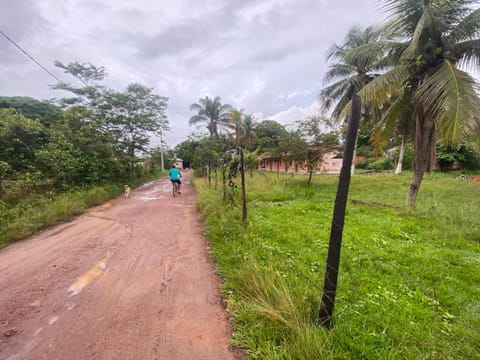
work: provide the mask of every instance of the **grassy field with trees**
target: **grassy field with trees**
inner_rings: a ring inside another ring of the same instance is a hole
[[[328,175],[315,176],[309,187],[305,175],[256,172],[253,177],[247,176],[248,217],[246,224],[241,221],[241,207],[238,199],[226,205],[221,189],[217,189],[204,178],[197,178],[198,202],[204,218],[218,272],[225,280],[223,290],[235,327],[234,344],[245,349],[250,359],[476,359],[480,353],[480,217],[480,187],[478,183],[456,179],[454,174],[435,173],[425,177],[420,199],[415,210],[405,204],[405,191],[412,173],[408,172],[398,176],[392,174],[360,175],[352,177],[345,227],[333,330],[317,327],[315,322],[321,295],[327,248],[338,176]]]

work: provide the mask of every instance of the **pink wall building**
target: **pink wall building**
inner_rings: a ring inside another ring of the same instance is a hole
[[[291,172],[296,172],[303,173],[308,172],[305,161],[300,162],[291,160],[292,161],[287,161],[282,157],[278,155],[273,155],[266,153],[261,155],[260,156],[260,160],[258,168],[259,170],[268,171]],[[316,171],[318,173],[339,173],[341,169],[343,159],[336,153],[328,153],[323,156],[322,162]]]

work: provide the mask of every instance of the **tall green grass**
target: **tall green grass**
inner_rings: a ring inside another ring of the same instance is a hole
[[[338,176],[317,176],[311,186],[306,185],[306,176],[257,173],[253,178],[247,178],[248,222],[242,225],[240,208],[223,202],[221,191],[215,191],[201,180],[196,180],[199,205],[205,220],[218,271],[225,280],[223,289],[235,327],[234,345],[244,348],[250,359],[480,359],[480,184],[458,180],[448,174],[434,174],[426,177],[422,184],[416,209],[406,207],[406,196],[411,174],[396,176],[388,174],[352,177],[344,231],[337,297],[334,314],[334,329],[326,330],[315,325],[323,281],[333,208]]]

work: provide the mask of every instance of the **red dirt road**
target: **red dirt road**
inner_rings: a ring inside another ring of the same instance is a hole
[[[242,359],[242,355],[229,348],[231,329],[219,293],[219,279],[214,273],[214,265],[209,257],[206,239],[202,235],[202,225],[194,204],[194,191],[188,182],[188,174],[184,174],[184,185],[181,195],[174,199],[171,194],[171,185],[166,177],[132,191],[130,199],[119,198],[90,210],[73,221],[59,225],[0,251],[0,359],[105,359],[218,360]]]

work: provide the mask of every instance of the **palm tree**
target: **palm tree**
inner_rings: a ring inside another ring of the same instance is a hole
[[[401,93],[402,96],[388,99],[382,106],[380,110],[384,113],[379,116],[378,122],[374,125],[373,133],[370,139],[370,143],[378,150],[383,150],[392,138],[397,140],[394,142],[398,142],[398,137],[400,137],[400,144],[398,162],[396,167],[395,174],[400,174],[402,170],[404,157],[407,143],[411,141],[411,135],[410,135],[412,128],[410,121],[412,112],[411,99]]]
[[[409,115],[413,130],[415,154],[413,170],[413,178],[409,189],[408,200],[409,205],[415,205],[417,196],[424,173],[431,168],[435,158],[435,146],[437,135],[450,145],[466,135],[480,135],[480,118],[476,113],[480,107],[480,99],[477,92],[478,84],[473,77],[458,66],[480,66],[480,9],[473,10],[474,0],[385,0],[382,8],[390,14],[392,22],[387,27],[398,35],[399,41],[392,46],[392,53],[398,55],[392,68],[366,85],[359,93],[364,101],[379,106],[391,99],[396,99],[385,111],[385,118],[405,110]],[[402,42],[406,37],[408,42]]]
[[[255,128],[257,125],[255,118],[252,114],[245,115],[243,110],[231,109],[229,119],[228,127],[234,131],[233,140],[235,147],[240,147],[249,151],[253,151],[255,146],[255,142],[257,139]]]
[[[327,111],[335,104],[332,113],[332,118],[337,122],[347,118],[348,113],[352,96],[365,86],[381,73],[386,67],[389,59],[385,57],[386,50],[385,48],[387,33],[371,26],[366,28],[361,28],[354,25],[347,34],[345,43],[341,45],[334,44],[327,53],[327,59],[337,61],[330,66],[330,70],[324,75],[324,83],[335,82],[322,89],[320,96],[322,103],[323,110]],[[363,112],[360,127],[365,128],[373,128],[378,120],[379,116],[377,112],[372,111],[370,104],[364,101],[362,102]],[[354,163],[352,163],[352,175],[354,170]]]
[[[198,103],[195,103],[190,106],[191,110],[197,112],[197,114],[191,117],[189,121],[190,125],[201,123],[206,123],[207,128],[211,137],[219,135],[219,126],[225,126],[228,122],[231,106],[232,105],[226,104],[222,105],[220,97],[216,96],[213,100],[206,96],[205,98],[201,98]]]
[[[385,68],[384,55],[385,51],[383,46],[384,42],[380,41],[384,35],[373,27],[361,28],[355,25],[347,34],[345,43],[341,45],[334,44],[327,52],[327,61],[337,61],[330,65],[330,70],[324,75],[324,83],[334,82],[321,90],[320,97],[323,109],[328,110],[335,104],[332,112],[332,116],[336,121],[341,119],[345,108],[349,103],[353,95],[380,74],[379,71]]]
[[[228,126],[233,132],[233,134],[229,134],[228,136],[234,147],[236,148],[240,146],[239,144],[240,130],[241,132],[242,117],[244,116],[243,109],[240,110],[233,108],[230,111],[229,122]]]
[[[257,139],[255,128],[257,125],[254,115],[248,114],[243,117],[242,126],[241,125],[240,143],[244,148],[250,151],[254,151],[255,143]]]

